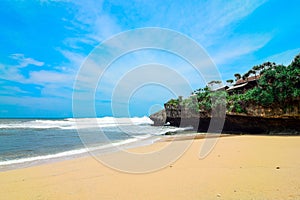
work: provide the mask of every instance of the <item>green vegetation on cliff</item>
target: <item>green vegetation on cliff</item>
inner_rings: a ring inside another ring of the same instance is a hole
[[[285,112],[289,107],[293,101],[299,101],[300,95],[300,53],[294,59],[290,65],[286,66],[268,62],[255,66],[243,75],[238,74],[234,74],[236,81],[232,87],[233,80],[226,81],[229,85],[226,87],[219,89],[212,89],[212,84],[220,84],[220,81],[212,81],[205,88],[201,88],[194,91],[191,96],[184,100],[178,99],[172,99],[165,104],[165,107],[175,109],[184,109],[194,113],[204,112],[209,113],[213,110],[219,110],[226,106],[226,111],[233,113],[243,113],[248,114],[247,109],[250,105],[255,106],[260,106],[266,108],[279,108]]]

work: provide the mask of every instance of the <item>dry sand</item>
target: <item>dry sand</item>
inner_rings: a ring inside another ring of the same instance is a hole
[[[201,145],[205,140],[195,140],[186,153],[177,161],[156,172],[141,174],[132,174],[120,172],[111,169],[101,164],[92,157],[87,157],[4,172],[0,172],[0,200],[22,200],[61,199],[65,200],[82,199],[172,199],[270,199],[300,199],[300,137],[294,136],[234,136],[220,138],[217,144],[209,156],[204,159],[199,159],[199,153]],[[160,142],[152,145],[131,150],[133,152],[147,152],[164,148],[170,142]],[[179,144],[185,141],[180,140],[173,143]]]

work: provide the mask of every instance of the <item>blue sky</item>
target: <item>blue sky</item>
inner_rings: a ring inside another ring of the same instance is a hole
[[[0,113],[0,117],[72,117],[72,98],[74,81],[81,66],[90,52],[102,42],[118,33],[136,28],[151,27],[158,27],[170,29],[186,35],[202,46],[218,68],[223,80],[232,79],[235,72],[244,73],[254,65],[267,61],[288,64],[300,50],[300,22],[298,18],[299,1],[268,0],[229,1],[210,1],[196,0],[176,1],[172,0],[158,1],[135,0],[129,1],[116,0],[106,1],[49,1],[45,0],[25,1],[4,1],[0,3]],[[99,83],[95,96],[96,116],[113,116],[111,98],[116,84],[125,74],[136,66],[151,63],[159,63],[168,66],[189,81],[192,89],[197,89],[206,83],[194,73],[192,68],[182,60],[166,52],[149,50],[141,50],[121,58],[111,66]],[[129,104],[120,100],[116,103],[128,107],[131,116],[144,116],[161,107],[166,100],[179,94],[171,91],[159,85],[149,85],[140,88],[131,94]],[[81,110],[84,117],[85,103],[82,99]],[[177,87],[184,89],[180,84],[176,85],[174,79],[169,81]],[[182,93],[185,97],[191,91],[187,89]]]

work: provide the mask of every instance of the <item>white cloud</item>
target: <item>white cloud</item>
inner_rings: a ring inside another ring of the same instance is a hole
[[[38,61],[32,58],[28,58],[23,55],[25,54],[21,54],[17,53],[15,54],[11,54],[10,58],[14,59],[14,60],[18,61],[19,64],[18,67],[27,67],[28,65],[43,66],[44,64],[44,62]]]
[[[70,37],[65,39],[65,43],[67,46],[67,48],[73,48],[77,49],[80,48],[80,44],[87,44],[93,46],[98,44],[105,39],[123,30],[120,27],[112,16],[104,11],[103,12],[102,6],[103,2],[102,0],[94,1],[76,1],[69,3],[76,7],[73,9],[77,10],[76,14],[75,19],[71,22],[73,26],[68,28],[76,30],[81,30],[81,33],[76,36],[78,37]]]
[[[64,74],[59,72],[42,70],[40,71],[34,71],[30,72],[30,75],[26,82],[31,83],[37,84],[41,84],[50,83],[59,84],[63,83],[68,85],[72,85],[74,76],[71,74]]]
[[[84,61],[86,57],[87,56],[82,53],[78,53],[70,50],[66,50],[58,49],[58,51],[60,51],[64,57],[68,59],[70,63],[69,64],[69,69],[76,70],[78,70],[80,66],[81,66]]]
[[[223,64],[227,62],[232,60],[237,59],[241,56],[249,54],[254,52],[263,47],[271,40],[271,36],[269,35],[246,35],[248,36],[243,36],[237,37],[233,40],[230,40],[225,43],[224,46],[220,47],[217,51],[213,52],[212,53],[212,57],[214,61],[217,65]]]
[[[75,73],[64,73],[57,71],[48,70],[32,71],[29,72],[29,76],[28,78],[23,75],[19,69],[13,66],[1,65],[0,63],[0,78],[4,79],[5,80],[14,81],[19,83],[28,84],[33,84],[44,85],[50,83],[54,83],[58,85],[61,84],[72,85],[75,77]]]
[[[51,70],[37,70],[29,72],[28,76],[24,76],[21,68],[27,67],[28,65],[43,66],[44,62],[25,57],[24,54],[12,54],[10,57],[18,62],[18,66],[14,66],[0,65],[0,77],[5,79],[27,84],[36,84],[41,86],[42,96],[61,97],[70,100],[73,83],[76,76],[76,72],[82,64],[92,47],[115,34],[130,28],[136,28],[144,26],[155,26],[173,29],[188,35],[207,48],[211,48],[209,51],[214,53],[212,57],[217,64],[222,64],[234,59],[254,52],[263,47],[270,40],[272,36],[267,34],[262,34],[232,35],[235,26],[239,21],[248,16],[266,2],[263,0],[231,1],[205,1],[181,3],[174,1],[169,1],[170,5],[166,3],[159,3],[164,9],[156,8],[157,4],[152,1],[141,1],[129,3],[136,9],[136,12],[129,12],[130,15],[134,14],[138,16],[125,16],[131,19],[127,22],[133,24],[119,24],[119,18],[108,10],[104,10],[102,0],[98,1],[84,1],[67,1],[76,14],[75,18],[61,19],[68,24],[65,29],[74,30],[74,35],[65,38],[63,46],[57,48],[66,59],[68,59],[69,63],[60,63]],[[109,93],[122,75],[122,71],[128,72],[130,68],[119,65],[123,69],[117,68],[111,71],[106,72],[107,78],[104,84],[104,88],[101,99],[107,99],[111,93]],[[91,66],[88,72],[79,76],[81,87],[89,88],[94,82],[98,81],[98,76],[101,72],[96,63],[90,63]],[[195,85],[200,85],[203,81],[194,75],[194,70],[188,69],[185,64],[181,66],[170,65],[177,72]],[[139,84],[142,76],[121,83],[126,88],[132,88],[132,85]],[[168,83],[174,87],[183,89],[183,87],[170,77]],[[147,53],[140,57],[141,63],[148,59],[144,58],[154,56]],[[112,48],[128,48],[128,44],[122,47],[122,43],[118,43]],[[168,77],[167,75],[153,74],[151,75],[162,79]],[[160,94],[152,94],[153,99],[158,98]],[[151,60],[157,60],[155,56]],[[127,93],[129,91],[125,90],[123,92]],[[81,94],[81,98],[86,97]],[[33,99],[32,100],[39,101],[39,99]],[[143,15],[144,19],[139,17]],[[18,88],[14,88],[16,92]],[[121,94],[125,96],[129,94]]]
[[[5,80],[20,82],[21,83],[25,81],[25,77],[20,73],[20,69],[19,68],[15,66],[11,66],[2,64],[0,64],[0,78],[4,79]]]
[[[293,61],[294,57],[300,53],[300,48],[295,48],[297,49],[286,50],[288,51],[281,52],[277,54],[270,56],[259,61],[258,62],[259,64],[262,63],[269,61],[271,62],[275,62],[277,64],[282,64],[287,66],[288,65]]]
[[[91,25],[91,29],[92,31],[87,36],[88,38],[93,40],[97,42],[98,43],[108,38],[113,35],[118,33],[122,31],[122,30],[111,16],[106,14],[100,14],[100,13],[93,16],[94,20],[92,24],[89,25]]]
[[[232,28],[227,26],[229,26],[238,21],[249,15],[260,6],[266,2],[266,0],[247,0],[245,1],[209,1],[205,4],[203,8],[204,10],[203,14],[206,19],[203,24],[203,29],[205,34],[214,34],[218,32],[223,29],[226,28]]]
[[[69,99],[69,101],[72,97],[72,89],[71,87],[66,85],[67,86],[60,85],[59,88],[57,84],[46,84],[41,90],[41,92],[42,96],[47,97],[53,97],[58,98]]]
[[[232,35],[232,32],[237,22],[250,15],[258,8],[266,2],[266,0],[247,0],[242,2],[232,1],[198,1],[191,10],[192,3],[179,4],[173,1],[167,2],[171,5],[153,3],[146,1],[138,1],[132,4],[135,10],[131,13],[127,13],[130,15],[135,12],[138,16],[125,16],[133,20],[131,27],[140,26],[154,26],[170,28],[189,35],[206,48],[211,47],[209,51],[217,64],[222,64],[244,55],[253,53],[264,46],[272,38],[271,34],[253,34],[249,33],[245,36],[241,35]],[[125,27],[118,24],[118,20],[114,14],[103,8],[103,1],[96,1],[78,1],[71,3],[78,11],[74,21],[72,22],[74,30],[78,29],[83,31],[78,37],[66,38],[65,40],[68,50],[61,50],[62,54],[75,66],[79,68],[88,52],[74,53],[74,49],[80,49],[80,43],[87,44],[93,46],[117,33],[124,31]],[[110,2],[116,6],[128,6],[127,2]],[[157,12],[157,15],[149,15],[142,13],[141,8],[149,8],[143,12]],[[142,15],[147,16],[143,21],[135,21]],[[183,17],[179,17],[180,14],[185,14],[189,10],[190,14]],[[115,46],[120,48],[121,43]]]
[[[20,94],[24,95],[25,94],[29,94],[29,92],[21,89],[22,88],[20,88],[16,86],[0,86],[0,95],[15,95]]]
[[[223,64],[234,61],[240,57],[245,55],[249,56],[254,52],[262,48],[271,40],[273,35],[272,31],[269,33],[249,33],[243,34],[237,33],[233,30],[237,27],[237,23],[246,17],[250,15],[257,9],[267,1],[265,0],[249,0],[245,1],[209,1],[203,5],[199,18],[203,20],[195,25],[199,31],[191,30],[191,36],[196,39],[199,43],[205,47],[217,65]]]

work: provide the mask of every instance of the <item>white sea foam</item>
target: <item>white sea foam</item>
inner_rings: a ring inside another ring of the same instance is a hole
[[[179,127],[181,128],[175,127],[168,127],[167,129],[163,129],[159,132],[155,134],[157,135],[161,135],[165,134],[169,132],[173,133],[177,132],[181,132],[189,130],[191,130],[194,128],[192,127]]]
[[[57,120],[59,119],[55,119],[21,120],[11,120],[0,123],[0,130],[3,129],[83,129],[87,128],[108,127],[115,127],[119,128],[122,133],[126,133],[130,134],[131,138],[113,143],[102,145],[94,146],[87,148],[70,150],[51,154],[47,155],[40,155],[32,157],[24,157],[17,159],[15,159],[0,161],[0,166],[4,166],[15,165],[26,163],[43,161],[44,160],[53,159],[71,156],[79,155],[90,151],[94,151],[116,147],[133,143],[143,141],[155,141],[158,137],[156,136],[162,135],[168,132],[179,132],[191,129],[191,127],[182,128],[178,128],[169,126],[165,127],[160,127],[148,126],[154,123],[147,117],[137,118],[139,117],[131,118],[122,118],[105,117],[101,118],[77,118],[79,119],[72,118]]]
[[[17,159],[2,161],[0,161],[0,166],[10,165],[19,164],[23,163],[36,161],[40,160],[44,160],[53,158],[57,158],[67,156],[75,155],[87,152],[87,149],[79,149],[75,150],[72,150],[58,153],[54,154],[46,155],[31,157]]]
[[[62,152],[53,154],[37,156],[24,158],[10,160],[0,161],[0,166],[13,165],[25,163],[30,162],[46,160],[52,159],[65,157],[69,156],[73,156],[89,152],[105,149],[114,148],[120,147],[120,146],[136,142],[142,139],[145,139],[151,137],[149,136],[145,136],[142,138],[133,138],[117,142],[104,145],[91,147],[73,150],[67,151]]]
[[[102,118],[70,118],[62,120],[52,120],[48,119],[44,120],[40,119],[38,120],[34,120],[15,122],[14,121],[6,123],[0,124],[0,129],[56,129],[81,129],[88,128],[107,127],[111,127],[129,125],[148,125],[153,124],[152,120],[145,116],[146,117],[123,118],[104,117]]]

